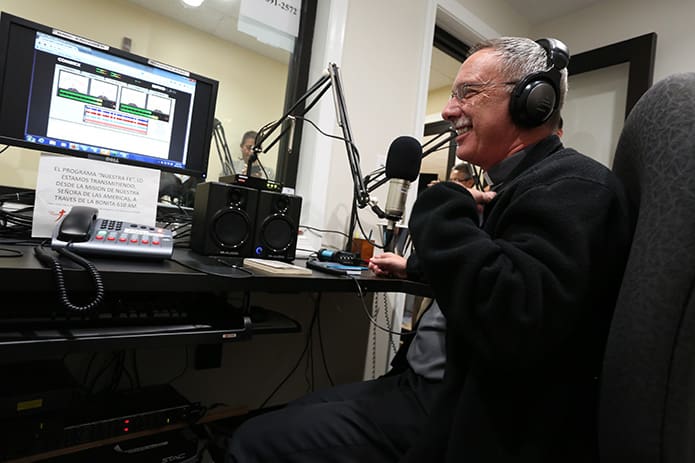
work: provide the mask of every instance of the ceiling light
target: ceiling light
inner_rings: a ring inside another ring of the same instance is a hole
[[[204,0],[181,0],[184,4],[185,6],[192,7],[198,7],[202,4]]]

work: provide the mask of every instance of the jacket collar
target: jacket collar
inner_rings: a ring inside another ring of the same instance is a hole
[[[549,156],[563,147],[560,139],[556,134],[552,134],[536,143],[528,146],[518,152],[498,163],[486,172],[486,179],[492,184],[491,189],[494,191],[498,191],[525,170]]]

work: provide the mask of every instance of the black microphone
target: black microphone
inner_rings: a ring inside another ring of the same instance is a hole
[[[412,137],[406,136],[402,136],[395,139],[390,145],[385,166],[385,177],[390,180],[385,209],[386,219],[396,222],[402,219],[410,183],[417,178],[420,170],[422,154],[422,147],[419,141]]]
[[[385,217],[388,221],[386,226],[383,230],[383,250],[397,252],[396,247],[399,232],[394,225],[403,218],[410,183],[417,178],[420,170],[422,155],[422,147],[419,141],[412,137],[402,136],[395,139],[390,145],[385,166],[385,176],[389,181],[389,187],[385,209]]]

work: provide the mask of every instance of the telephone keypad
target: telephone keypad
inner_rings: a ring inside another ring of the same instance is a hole
[[[75,252],[83,254],[90,254],[167,259],[173,254],[173,235],[171,230],[146,225],[129,223],[121,221],[97,218],[93,233],[87,241],[66,243],[54,238],[51,245],[55,247],[69,246]]]

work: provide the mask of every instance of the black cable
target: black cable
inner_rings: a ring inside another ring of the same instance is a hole
[[[120,351],[115,354],[116,356],[116,362],[113,369],[111,379],[110,390],[115,391],[117,390],[122,378],[123,370],[124,351]]]
[[[128,381],[131,390],[133,390],[135,387],[134,381],[133,377],[127,367],[127,363],[126,361],[127,357],[126,355],[126,351],[123,352],[122,366],[121,377],[124,375]],[[120,379],[118,384],[120,384]]]
[[[185,346],[185,362],[184,367],[181,372],[171,379],[166,382],[166,384],[170,384],[182,377],[187,371],[189,366],[189,351],[188,346]]]
[[[311,120],[307,118],[295,115],[296,119],[308,122],[320,133],[325,136],[339,140],[349,144],[353,148],[357,158],[360,159],[359,150],[352,140],[349,140],[343,137],[329,134],[323,131]],[[353,203],[359,207],[355,207],[355,219],[363,236],[368,236],[365,232],[357,212],[361,205],[361,203],[358,199],[357,185],[353,189]],[[385,245],[380,245],[373,241],[368,239],[371,244],[379,249],[384,249]],[[360,173],[355,171],[351,164],[351,169],[353,178],[359,175]],[[340,233],[349,240],[352,240],[351,236],[345,233]],[[312,229],[305,226],[304,228]],[[367,206],[365,205],[361,207]]]
[[[105,363],[92,380],[91,384],[88,388],[88,392],[90,395],[94,393],[95,388],[99,379],[111,366],[117,359],[117,354],[112,353],[112,357],[109,361]]]
[[[350,144],[355,151],[359,154],[358,148],[352,141],[348,140],[343,137],[335,135],[329,134],[320,129],[316,123],[309,119],[304,117],[299,116],[295,116],[297,120],[301,120],[310,123],[318,132],[327,137],[342,141]]]
[[[346,238],[350,238],[350,236],[346,233],[336,230],[326,230],[321,228],[311,227],[308,225],[300,225],[299,228],[305,228],[312,231],[322,233],[334,233],[338,235],[344,236]]]
[[[347,275],[347,277],[351,278],[356,284],[358,291],[360,300],[364,311],[366,315],[374,326],[388,333],[395,334],[401,336],[407,336],[415,334],[415,332],[405,333],[401,331],[395,331],[381,325],[373,318],[368,309],[364,301],[364,295],[361,287],[358,278],[352,275]]]
[[[371,324],[371,348],[372,346],[371,355],[371,379],[376,379],[376,355],[377,333],[377,329],[375,324]],[[378,318],[379,307],[377,306],[374,312],[374,316]]]
[[[0,194],[0,201],[4,202],[5,201],[11,201],[22,202],[20,196],[28,196],[27,201],[23,204],[33,203],[33,198],[32,198],[35,194],[35,190],[29,190],[25,191],[17,191],[9,193]]]
[[[365,198],[361,197],[358,201],[358,182],[362,183],[362,176],[359,167],[360,152],[358,148],[353,141],[346,138],[326,133],[319,128],[318,125],[311,120],[307,118],[299,116],[294,116],[298,120],[309,122],[318,132],[327,137],[345,142],[348,153],[348,160],[354,185],[353,194],[353,204],[357,204],[359,208],[365,208],[369,203],[368,196]],[[350,154],[350,148],[351,148],[354,155],[354,161]]]
[[[290,371],[275,388],[269,395],[261,404],[258,408],[261,409],[265,407],[265,406],[270,400],[277,392],[289,379],[294,373],[300,365],[302,360],[306,354],[309,346],[311,337],[313,332],[313,327],[317,318],[318,311],[316,306],[311,320],[307,334],[307,339],[305,343],[304,347],[297,361]]]
[[[318,315],[317,316],[317,323],[319,344],[319,348],[321,353],[322,361],[325,373],[328,379],[331,386],[334,386],[335,384],[333,379],[328,368],[327,362],[326,355],[323,343],[323,338],[321,329],[320,310],[320,297],[321,293],[320,292],[315,303],[315,304]]]
[[[3,202],[0,200],[0,233],[5,236],[29,236],[32,225],[32,219],[31,215],[25,215],[33,210],[33,207],[27,207],[11,211],[5,210],[1,208]]]
[[[41,244],[34,247],[35,254],[38,260],[44,265],[52,269],[59,295],[59,300],[66,309],[76,312],[84,312],[92,310],[99,306],[102,302],[104,298],[104,286],[99,271],[91,262],[67,249],[61,248],[56,250],[59,254],[71,260],[86,269],[93,281],[95,288],[95,295],[93,299],[85,305],[79,306],[72,303],[69,299],[65,283],[65,279],[62,265],[59,260],[55,255],[50,253]]]
[[[384,317],[387,325],[391,327],[393,326],[392,321],[391,323],[389,312],[390,308],[389,306],[387,293],[382,293],[382,298],[384,302]],[[389,333],[389,342],[392,348],[394,355],[397,351],[393,338],[392,333]]]
[[[83,388],[88,383],[89,375],[92,365],[96,358],[98,354],[98,353],[94,352],[90,357],[90,360],[89,360],[84,372],[83,383],[82,382]]]
[[[317,251],[315,250],[303,248],[296,247],[296,251],[306,252],[310,253],[309,257],[317,257]]]
[[[0,150],[0,154],[4,153],[9,147],[11,145],[6,145],[5,147]]]
[[[308,339],[308,344],[309,344],[307,349],[308,355],[304,370],[304,378],[306,386],[306,392],[313,392],[315,383],[314,359],[313,346],[313,332]]]
[[[263,175],[265,179],[269,179],[268,173],[267,172],[260,159],[260,158],[256,157],[256,162],[261,169],[263,173]],[[251,176],[249,171],[249,174],[247,175]]]
[[[213,272],[205,270],[199,267],[194,266],[173,258],[170,258],[171,261],[190,269],[213,276],[226,277],[224,278],[232,277],[232,275]],[[216,258],[216,262],[242,272],[247,275],[243,276],[234,276],[234,278],[245,278],[250,277],[255,275],[254,273],[244,268],[237,265],[226,262],[222,259]]]
[[[350,236],[343,232],[334,230],[319,229],[319,228],[309,226],[305,225],[300,225],[299,228],[304,228],[309,230],[318,232],[323,233],[332,233],[341,235],[347,238]]]
[[[375,247],[379,249],[385,249],[385,245],[380,245],[370,238],[366,237],[371,235],[366,234],[364,229],[358,213],[356,215],[356,222],[360,230],[360,231],[367,241],[370,244]]]
[[[133,348],[132,353],[132,359],[133,371],[135,378],[136,387],[139,389],[141,388],[141,383],[138,365],[137,356],[137,350]]]
[[[259,154],[262,152],[265,153],[265,152],[260,144],[269,136],[276,127],[279,121],[274,121],[266,124],[262,127],[256,132],[256,136],[254,140],[254,145],[253,152],[247,163],[247,175],[251,177],[251,171],[250,167],[253,162],[257,162],[261,169],[266,179],[268,179],[268,175],[263,165],[260,160]],[[266,130],[270,129],[272,128],[271,132],[270,131],[266,137]]]
[[[250,276],[255,276],[255,273],[243,267],[229,262],[224,260],[224,259],[218,257],[214,259],[216,262],[221,264],[232,268],[243,272]]]
[[[21,257],[23,254],[23,252],[19,250],[7,248],[0,248],[0,258],[11,258]]]

